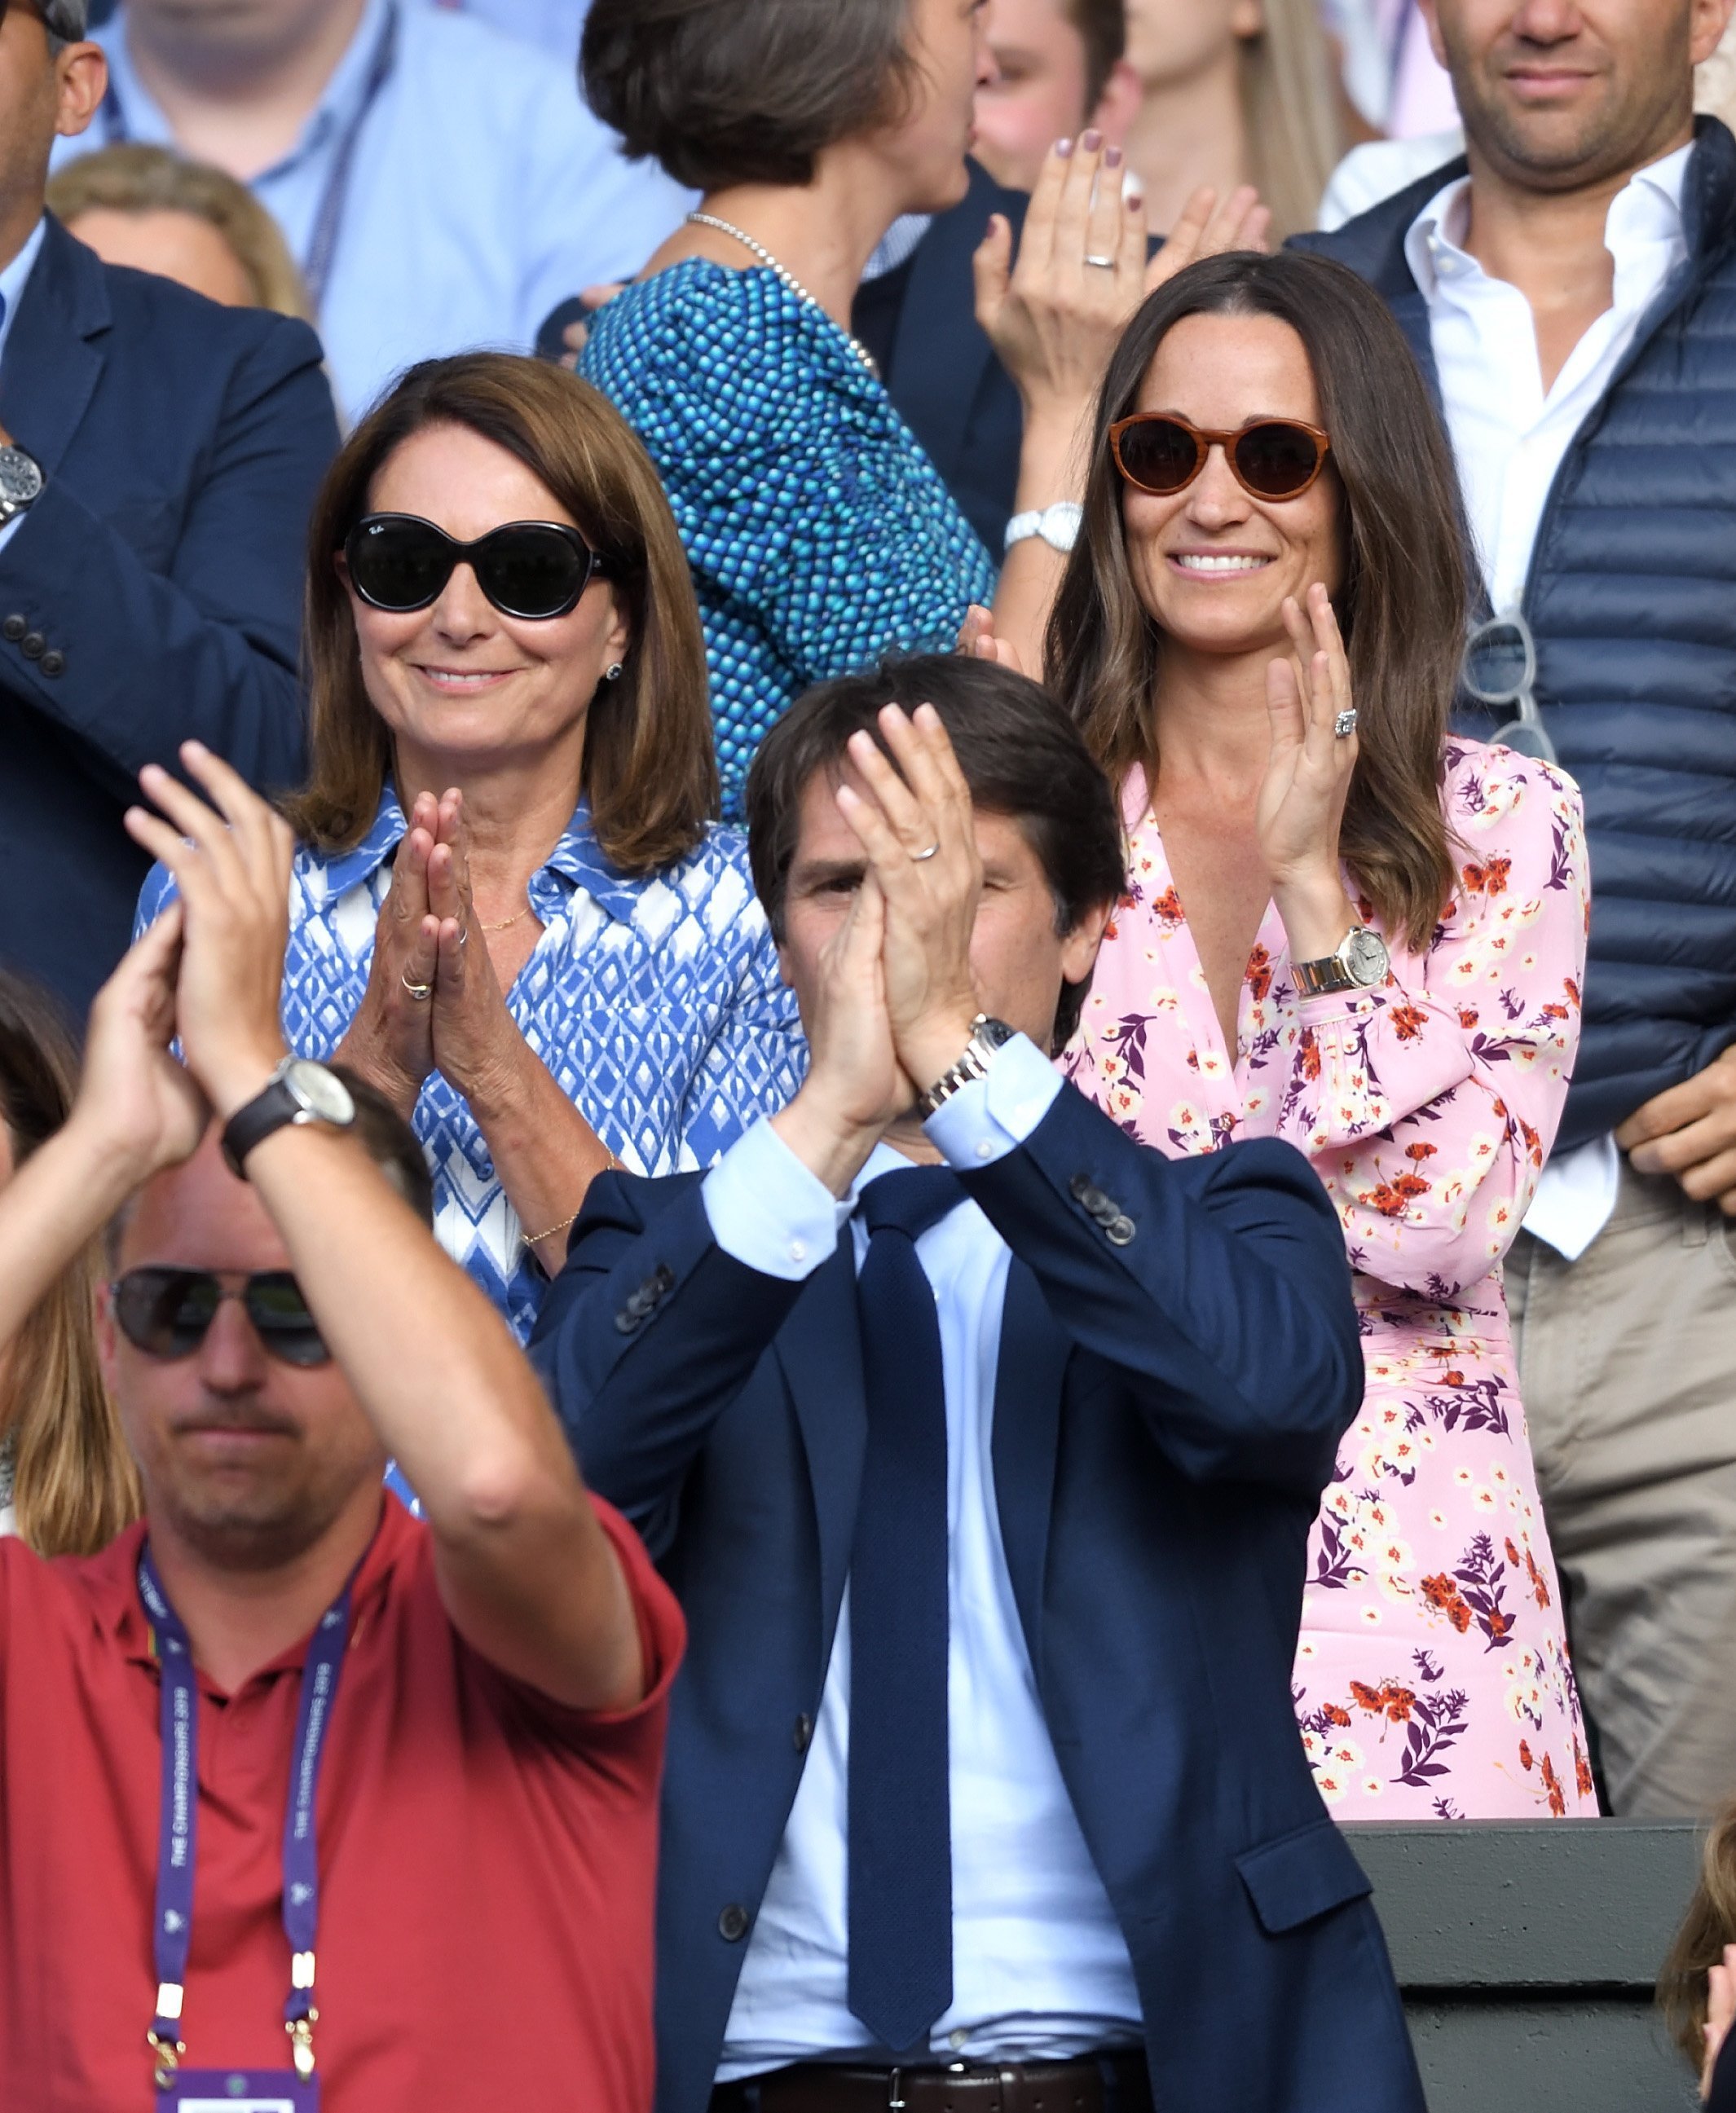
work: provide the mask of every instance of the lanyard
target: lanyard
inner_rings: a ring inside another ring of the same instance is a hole
[[[147,2038],[155,2054],[157,2083],[164,2088],[171,2084],[185,2047],[179,2037],[191,1937],[196,1855],[198,1694],[190,1640],[162,1589],[147,1546],[141,1550],[138,1575],[139,1595],[153,1628],[161,1672],[162,1791],[153,1943],[158,1987],[155,2015]],[[282,1919],[292,1956],[291,1988],[284,2012],[296,2074],[304,2083],[313,2075],[313,2024],[318,1879],[315,1816],[318,1773],[350,1627],[350,1585],[347,1582],[339,1598],[322,1618],[309,1642],[302,1680],[283,1839]]]
[[[315,313],[322,310],[362,130],[395,68],[400,30],[400,11],[395,3],[389,7],[359,105],[336,144],[315,218],[313,230],[301,272]],[[102,107],[105,144],[123,143],[130,138],[130,122],[112,72]]]

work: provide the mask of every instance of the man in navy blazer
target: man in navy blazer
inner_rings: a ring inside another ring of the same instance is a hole
[[[1313,1787],[1290,1703],[1309,1527],[1363,1382],[1341,1232],[1304,1158],[1272,1140],[1173,1162],[1139,1144],[1058,1076],[1048,1056],[1075,1022],[1123,872],[1115,804],[1071,725],[1035,684],[987,662],[931,656],[825,686],[767,736],[747,791],[754,871],[813,1052],[802,1093],[703,1175],[598,1180],[542,1315],[536,1349],[587,1477],[633,1519],[686,1609],[691,1651],[673,1698],[660,1880],[659,2107],[669,2113],[848,2113],[855,2107],[1172,2109],[1195,2113],[1420,2113],[1422,2097],[1367,1881]]]
[[[120,826],[143,763],[171,760],[184,739],[199,737],[262,790],[293,785],[304,768],[303,723],[296,677],[304,539],[313,495],[338,438],[318,337],[302,322],[258,311],[222,308],[158,276],[106,266],[43,211],[52,140],[84,130],[102,98],[107,72],[99,48],[82,39],[85,0],[29,0],[0,19],[0,959],[46,980],[79,1018],[126,947],[146,860]]]

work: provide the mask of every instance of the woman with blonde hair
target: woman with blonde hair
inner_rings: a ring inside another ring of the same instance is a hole
[[[47,187],[46,204],[66,228],[108,263],[144,270],[170,278],[226,305],[260,308],[312,322],[314,319],[307,290],[276,221],[245,186],[221,170],[185,158],[161,146],[123,142],[79,158],[53,176]]]
[[[1141,79],[1144,96],[1125,141],[1128,163],[1145,184],[1149,225],[1160,230],[1172,226],[1196,185],[1210,185],[1222,196],[1240,185],[1254,185],[1272,215],[1272,235],[1278,242],[1313,226],[1326,182],[1349,144],[1332,60],[1314,0],[1127,0],[1127,59]]]
[[[413,367],[354,431],[326,477],[310,526],[306,637],[311,778],[286,809],[298,833],[283,1002],[286,1038],[297,1054],[344,1061],[411,1120],[431,1159],[437,1234],[526,1336],[592,1177],[614,1162],[651,1175],[709,1165],[752,1122],[790,1099],[804,1070],[800,1030],[738,834],[714,824],[719,799],[699,611],[674,521],[644,448],[601,394],[556,366],[504,354],[467,354]],[[173,892],[160,866],[146,880],[140,917],[148,923]]]
[[[140,1500],[135,1472],[99,1371],[93,1325],[98,1257],[85,1248],[57,1271],[54,1257],[33,1256],[39,1274],[33,1284],[8,1271],[10,1310],[0,1304],[0,1531],[18,1533],[42,1555],[94,1553],[137,1515]],[[0,970],[0,1193],[65,1129],[72,1106],[75,1066],[71,1044],[44,993],[10,973]]]

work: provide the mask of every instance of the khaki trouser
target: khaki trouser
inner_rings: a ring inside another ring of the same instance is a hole
[[[1691,1203],[1672,1179],[1636,1175],[1623,1161],[1619,1206],[1610,1223],[1576,1263],[1522,1232],[1507,1264],[1506,1284],[1524,1406],[1549,1531],[1565,1595],[1569,1642],[1582,1695],[1600,1735],[1605,1782],[1617,1815],[1654,1818],[1703,1814],[1736,1790],[1736,1230],[1715,1207]]]

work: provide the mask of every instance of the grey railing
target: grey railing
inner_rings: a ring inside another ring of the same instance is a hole
[[[1683,2113],[1697,2102],[1686,2065],[1665,2036],[1651,2001],[1656,1977],[1696,1882],[1699,1836],[1693,1825],[1603,1820],[1390,1827],[1354,1824],[1345,1832],[1370,1879],[1401,1989],[1432,2113]]]

